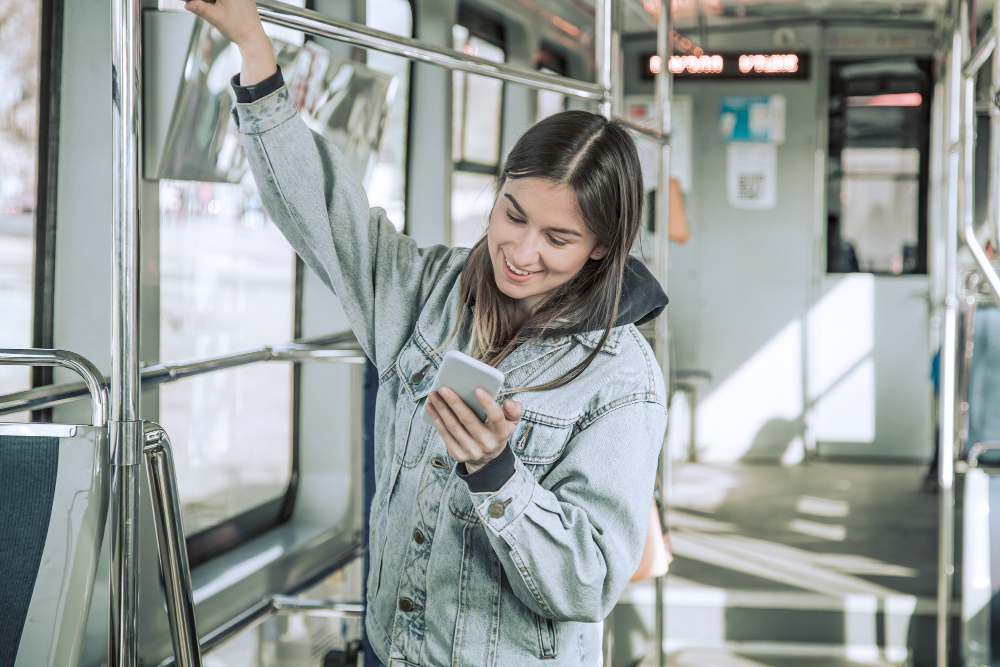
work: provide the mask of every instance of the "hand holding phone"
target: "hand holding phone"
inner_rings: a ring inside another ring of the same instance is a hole
[[[456,350],[451,350],[445,354],[440,369],[435,378],[430,391],[438,391],[444,387],[453,390],[481,421],[485,422],[487,417],[484,409],[475,395],[476,388],[483,388],[494,400],[504,382],[504,374],[499,370]],[[424,421],[431,425],[435,424],[425,407],[424,411]]]
[[[503,374],[489,366],[458,352],[449,352],[445,357],[424,407],[425,419],[433,423],[453,459],[465,465],[467,472],[474,472],[501,454],[523,415],[523,404],[508,398],[501,406],[496,404],[495,398],[503,381]]]

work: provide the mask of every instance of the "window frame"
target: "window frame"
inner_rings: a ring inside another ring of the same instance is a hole
[[[890,271],[831,271],[830,267],[833,251],[830,220],[836,212],[838,219],[838,237],[842,219],[842,210],[830,204],[839,194],[844,175],[840,156],[845,148],[844,137],[829,130],[826,143],[827,157],[826,183],[829,190],[825,199],[826,222],[824,228],[823,270],[825,275],[836,276],[858,274],[885,277],[928,275],[929,267],[928,247],[929,221],[928,199],[930,174],[931,113],[933,101],[933,60],[927,56],[912,56],[913,62],[924,72],[925,76],[920,93],[922,97],[919,134],[917,140],[917,148],[920,154],[916,181],[917,185],[917,228],[914,270],[897,274]],[[835,114],[832,99],[840,91],[834,80],[839,67],[850,64],[874,61],[881,58],[868,56],[861,57],[829,58],[827,84],[828,88],[827,128],[831,128]],[[889,59],[899,59],[890,55]]]
[[[410,193],[409,182],[411,169],[411,140],[414,128],[413,121],[413,114],[415,61],[407,58],[408,81],[406,101],[407,106],[406,133],[404,149],[403,172],[404,181],[403,190],[404,218],[402,222],[402,233],[407,234],[410,227],[408,222],[410,207]],[[416,34],[418,9],[415,0],[406,0],[410,8],[411,24],[410,38],[414,38]],[[365,53],[364,61],[367,65],[367,50],[357,47]],[[314,0],[307,0],[307,5],[311,4]],[[367,15],[365,22],[367,26]]]
[[[32,347],[49,349],[54,347],[55,260],[58,184],[59,130],[61,92],[62,37],[64,4],[63,0],[39,2],[39,34],[38,67],[39,76],[37,130],[33,268],[32,283]],[[52,367],[36,366],[31,369],[30,384],[32,388],[54,384],[54,371]],[[31,411],[30,418],[32,422],[52,422],[52,408]]]
[[[505,24],[501,18],[494,18],[476,8],[462,2],[458,8],[457,16],[454,25],[460,25],[469,31],[469,36],[482,40],[500,49],[504,55],[504,62],[507,62],[507,33]],[[505,99],[507,83],[501,81],[499,121],[497,131],[498,148],[496,164],[491,165],[465,160],[464,150],[461,160],[452,161],[454,171],[493,175],[497,174],[502,162],[502,155]],[[465,121],[464,117],[468,112],[463,98],[463,134],[465,130]],[[482,76],[461,72],[465,76]],[[467,86],[462,90],[467,95]]]
[[[563,77],[570,78],[570,60],[566,52],[543,40],[533,57],[534,69],[540,72],[547,70]],[[569,110],[569,95],[562,95],[563,100],[562,111]],[[536,113],[535,123],[539,122],[538,113],[538,101],[536,97],[535,109]],[[536,90],[536,96],[541,94],[547,91]]]

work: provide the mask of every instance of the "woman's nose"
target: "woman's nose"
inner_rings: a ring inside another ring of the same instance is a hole
[[[537,263],[538,253],[533,244],[523,242],[512,249],[507,258],[518,267],[525,269],[530,269]]]

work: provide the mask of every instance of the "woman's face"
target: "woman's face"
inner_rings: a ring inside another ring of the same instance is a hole
[[[547,179],[531,177],[507,180],[501,189],[492,213],[487,233],[489,250],[497,286],[505,294],[517,300],[520,313],[529,313],[548,293],[571,280],[590,259],[599,259],[606,255],[607,249],[587,227],[580,213],[576,196],[572,189]]]

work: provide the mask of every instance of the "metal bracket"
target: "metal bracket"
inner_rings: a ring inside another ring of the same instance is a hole
[[[111,450],[110,462],[112,466],[130,466],[139,464],[139,452],[141,448],[141,440],[140,435],[143,425],[142,421],[109,421],[108,425]]]
[[[992,464],[980,465],[980,457],[987,452],[1000,450],[1000,442],[996,441],[987,441],[974,444],[969,450],[967,457],[967,461],[970,468],[980,468],[984,469],[989,468],[996,469],[1000,468],[1000,464]]]

